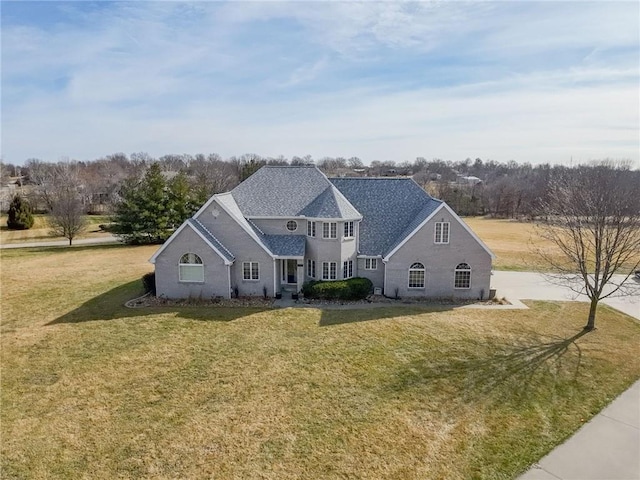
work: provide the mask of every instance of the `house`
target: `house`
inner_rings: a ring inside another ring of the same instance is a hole
[[[229,192],[212,196],[193,217],[184,222],[150,259],[155,265],[157,295],[169,298],[195,298],[229,297],[235,292],[242,296],[272,296],[284,290],[299,291],[306,280],[340,280],[358,276],[371,279],[376,291],[388,296],[425,297],[488,298],[493,253],[446,204],[430,196],[410,178],[390,178],[358,177],[328,178],[314,166],[265,166]]]

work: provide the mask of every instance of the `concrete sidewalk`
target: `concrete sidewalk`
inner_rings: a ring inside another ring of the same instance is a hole
[[[0,244],[0,249],[29,248],[45,247],[64,246],[68,246],[68,240],[57,240],[53,241],[31,242],[25,242]],[[110,244],[119,243],[119,239],[111,235],[103,237],[91,238],[73,240],[73,246],[84,245],[89,245]]]
[[[622,394],[565,442],[546,456],[518,479],[522,480],[640,480],[640,381],[637,381],[634,385]]]

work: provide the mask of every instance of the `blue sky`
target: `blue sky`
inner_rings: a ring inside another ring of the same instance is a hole
[[[252,152],[267,156],[358,156],[367,163],[373,160],[411,161],[418,156],[451,160],[479,157],[499,161],[573,163],[603,158],[630,159],[640,165],[640,7],[638,2],[394,2],[59,2],[2,2],[2,157],[5,162],[23,163],[27,158],[88,160],[116,152],[147,152],[151,154],[215,152],[225,157]]]

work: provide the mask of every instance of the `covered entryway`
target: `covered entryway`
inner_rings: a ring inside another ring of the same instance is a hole
[[[278,269],[279,274],[278,275],[277,290],[281,293],[299,293],[304,282],[304,262],[303,258],[281,258],[277,260],[279,264]]]
[[[287,259],[282,261],[282,276],[281,280],[282,284],[291,285],[297,285],[297,276],[298,278],[297,269],[297,259]]]

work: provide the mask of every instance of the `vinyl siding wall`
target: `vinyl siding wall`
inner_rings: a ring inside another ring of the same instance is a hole
[[[240,296],[246,296],[263,295],[263,287],[267,287],[267,296],[274,296],[274,262],[272,257],[232,218],[215,201],[197,217],[201,223],[206,226],[213,235],[234,254],[235,260],[231,268],[231,288],[237,287]],[[253,281],[243,279],[243,262],[259,262],[259,280]],[[219,214],[215,218],[211,213],[215,209]]]
[[[386,265],[386,282],[385,295],[394,296],[396,286],[400,297],[413,297],[422,296],[432,298],[467,298],[471,299],[483,297],[487,298],[489,294],[491,270],[491,257],[482,247],[449,212],[442,210],[426,224],[390,258]],[[417,262],[421,263],[426,267],[425,280],[425,288],[421,289],[408,288],[408,271],[411,265]],[[467,263],[471,268],[471,287],[467,289],[454,289],[454,274],[456,266],[461,263]],[[434,244],[435,222],[450,222],[450,242],[446,244]]]
[[[220,256],[194,231],[190,227],[186,227],[179,234],[156,259],[155,267],[157,296],[176,299],[181,298],[198,298],[209,299],[216,296],[229,297],[228,267]],[[179,282],[179,259],[186,253],[194,253],[202,259],[204,266],[204,283]]]

